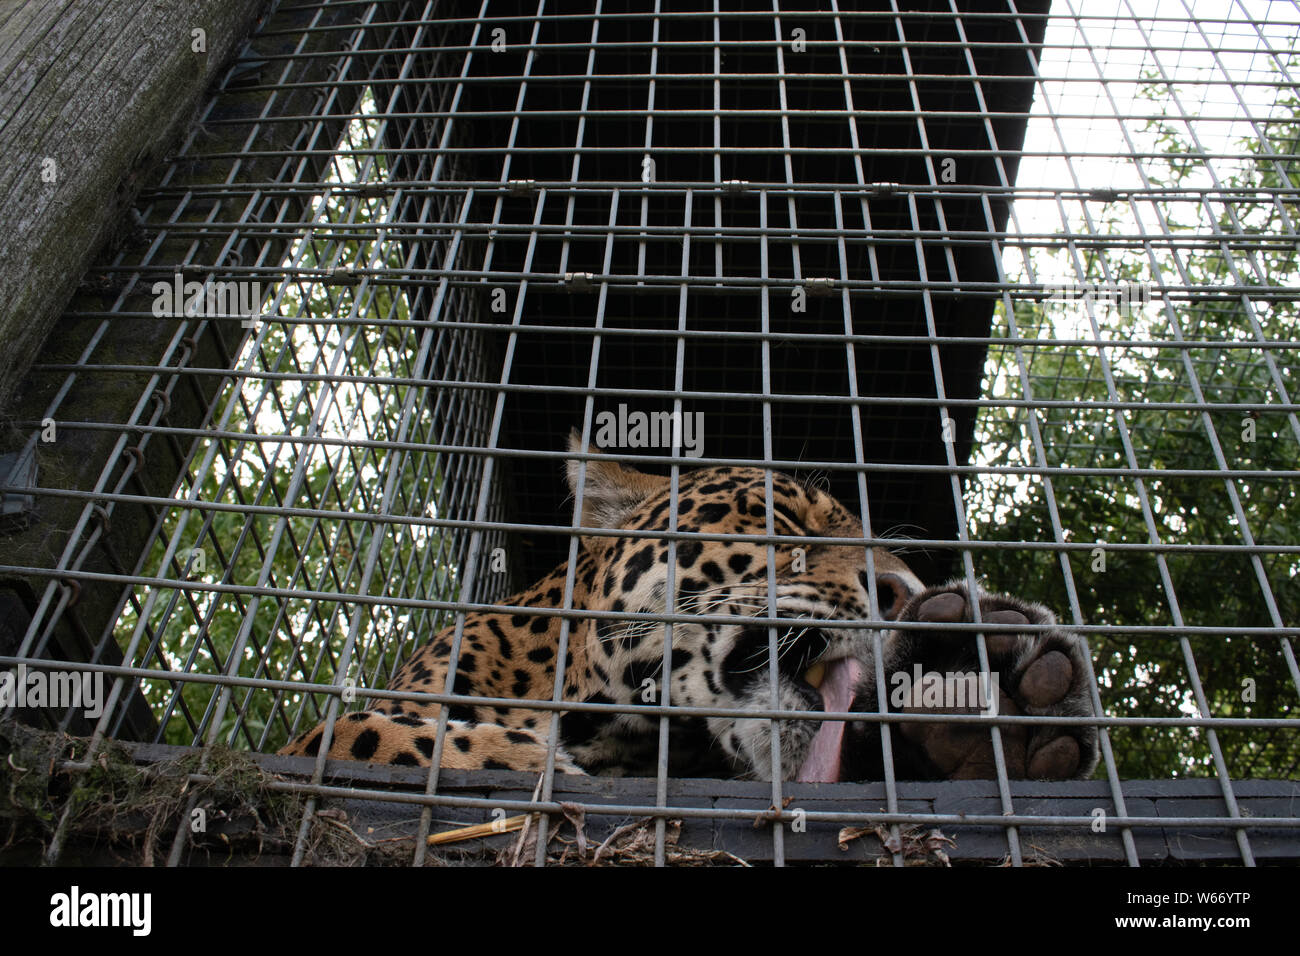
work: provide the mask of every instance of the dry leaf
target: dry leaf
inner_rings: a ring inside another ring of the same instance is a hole
[[[838,845],[841,850],[847,850],[850,842],[870,833],[875,833],[874,829],[870,827],[863,827],[845,826],[839,832],[837,838]]]

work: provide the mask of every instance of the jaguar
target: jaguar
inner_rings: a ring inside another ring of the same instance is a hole
[[[582,533],[576,558],[495,608],[465,614],[458,638],[455,624],[434,635],[395,671],[383,699],[297,736],[281,753],[393,764],[473,769],[543,770],[554,733],[556,771],[577,774],[644,775],[656,772],[660,717],[643,712],[647,702],[706,711],[669,718],[668,770],[675,775],[823,781],[880,779],[885,770],[880,713],[1046,715],[1080,722],[998,724],[1005,768],[1012,777],[1058,779],[1087,777],[1096,767],[1098,752],[1086,642],[1037,603],[952,581],[927,588],[896,553],[834,540],[864,537],[861,518],[819,487],[756,467],[711,467],[682,472],[677,482],[604,457],[567,460],[570,489],[580,500]],[[895,773],[902,779],[992,778],[997,768],[989,720],[892,720],[888,740]],[[439,751],[437,730],[442,704],[401,699],[400,692],[456,694],[463,700],[447,705],[445,736]],[[964,687],[962,674],[982,680],[979,700],[955,700],[941,691]],[[528,706],[528,701],[554,700],[559,667],[560,700],[594,706],[560,712]],[[674,622],[665,675],[665,623],[647,618],[668,613],[671,592]],[[838,715],[835,719],[768,717],[773,710]],[[985,639],[986,667],[981,667],[976,635],[976,608]],[[567,640],[560,640],[565,610],[584,612],[569,619]],[[569,454],[581,455],[585,448],[575,432]]]

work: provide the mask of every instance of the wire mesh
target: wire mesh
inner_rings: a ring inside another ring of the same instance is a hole
[[[560,714],[631,710],[651,731],[650,790],[578,800],[589,815],[653,817],[653,861],[669,858],[668,820],[751,820],[754,812],[675,785],[675,718],[727,711],[675,704],[671,680],[640,707],[566,699],[563,662],[593,617],[656,627],[665,664],[687,612],[596,613],[574,604],[582,536],[667,538],[667,595],[682,588],[682,550],[710,537],[677,528],[680,481],[696,466],[763,468],[768,597],[753,619],[764,629],[771,697],[756,718],[798,720],[778,695],[778,648],[791,620],[776,602],[777,552],[794,544],[772,506],[781,471],[829,490],[861,519],[861,534],[833,542],[864,556],[873,612],[848,623],[882,657],[873,545],[899,553],[927,583],[953,579],[1043,602],[1088,640],[1104,801],[1088,781],[1062,785],[1060,802],[1026,806],[1007,770],[1002,737],[1052,718],[1005,718],[979,731],[993,740],[995,790],[984,814],[919,811],[889,753],[915,715],[875,714],[884,758],[867,806],[813,811],[773,748],[769,859],[783,864],[802,823],[883,827],[886,862],[907,863],[897,838],[911,825],[992,827],[1012,864],[1032,859],[1023,827],[1093,835],[1103,806],[1121,862],[1142,863],[1153,826],[1226,833],[1238,861],[1297,856],[1296,815],[1245,807],[1253,781],[1295,781],[1300,753],[1294,722],[1298,459],[1296,300],[1296,6],[1278,2],[967,2],[610,4],[570,7],[327,0],[273,3],[185,141],[138,202],[142,232],[89,276],[28,378],[7,441],[5,578],[14,612],[0,665],[103,676],[104,708],[24,707],[24,719],[105,738],[271,753],[300,732],[366,706],[421,645],[449,626],[452,669],[433,704],[471,704],[454,680],[471,640],[465,621],[567,560],[559,606],[554,687],[528,695],[552,741],[545,771],[528,801],[449,794],[436,759],[419,788],[365,791],[421,810],[414,861],[423,863],[436,810],[558,810]],[[672,503],[664,533],[592,529],[580,521],[591,469],[612,459],[668,476]],[[570,504],[562,476],[570,427],[589,439],[619,409],[702,417],[702,448],[590,448]],[[1215,810],[1201,815],[1147,811],[1148,781],[1209,781]],[[281,785],[317,798],[357,795],[331,782],[323,752],[306,781]],[[545,864],[551,818],[540,817],[535,862]],[[968,624],[987,673],[989,628]],[[444,753],[449,707],[442,708],[434,756]]]

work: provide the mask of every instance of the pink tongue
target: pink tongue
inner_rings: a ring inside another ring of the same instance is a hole
[[[799,782],[834,782],[839,779],[841,752],[845,721],[823,721],[812,741],[806,758],[797,775]],[[828,663],[820,690],[826,712],[847,712],[853,700],[853,693],[861,675],[861,666],[856,658],[845,658]]]

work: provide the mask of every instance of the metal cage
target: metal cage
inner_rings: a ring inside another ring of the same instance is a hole
[[[421,0],[274,0],[178,150],[138,199],[139,231],[89,274],[23,385],[5,435],[0,667],[90,675],[106,688],[103,709],[27,705],[23,720],[93,737],[83,768],[107,739],[132,742],[141,761],[198,747],[200,777],[217,744],[267,754],[314,723],[360,707],[429,636],[578,554],[578,522],[563,479],[566,434],[621,408],[703,415],[704,450],[595,448],[582,461],[611,457],[674,477],[702,464],[746,464],[819,482],[863,518],[857,546],[893,547],[930,583],[953,578],[1043,601],[1090,642],[1103,761],[1092,781],[1012,781],[1000,757],[994,781],[925,783],[897,779],[825,785],[670,778],[665,731],[653,779],[612,779],[399,769],[265,757],[283,789],[309,795],[303,823],[325,799],[414,836],[413,861],[425,862],[430,833],[538,810],[530,862],[553,861],[575,806],[602,835],[645,817],[645,858],[662,865],[694,846],[746,861],[1233,862],[1300,858],[1296,735],[1300,440],[1297,341],[1297,7],[1283,1],[943,0],[705,3],[474,4]],[[672,699],[638,709],[663,725]],[[189,834],[179,827],[170,862],[183,861]],[[558,695],[529,707],[566,711]]]

